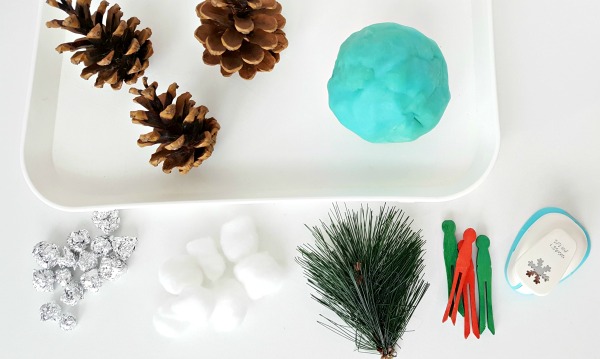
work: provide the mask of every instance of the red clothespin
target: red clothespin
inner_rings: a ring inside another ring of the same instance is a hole
[[[480,333],[477,314],[475,298],[475,274],[473,261],[471,257],[470,265],[465,277],[465,284],[462,291],[462,299],[465,310],[464,319],[464,334],[465,340],[470,335],[471,327],[474,335],[479,339],[480,337]],[[460,251],[464,240],[464,239],[458,242],[458,250]]]
[[[474,272],[472,260],[472,248],[476,238],[476,233],[474,229],[468,228],[463,235],[463,244],[458,256],[455,268],[454,276],[449,298],[442,322],[445,322],[450,315],[453,324],[455,324],[459,300],[463,292],[465,285],[468,285],[470,279],[473,284],[470,288],[474,288]],[[464,303],[465,307],[465,314],[470,310],[467,307],[467,303]],[[475,313],[475,319],[476,317],[476,311],[471,307],[471,313]],[[469,266],[473,274],[469,277]],[[474,291],[471,290],[473,297],[474,298]],[[477,328],[477,336],[479,335],[479,331]],[[474,299],[472,303],[475,304]]]

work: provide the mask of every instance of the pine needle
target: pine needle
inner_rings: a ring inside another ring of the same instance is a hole
[[[429,286],[423,279],[424,242],[419,231],[415,232],[410,228],[412,221],[400,210],[383,206],[376,217],[368,206],[354,212],[346,208],[344,214],[335,204],[329,216],[329,223],[320,222],[320,226],[308,227],[316,240],[314,245],[306,244],[298,248],[300,256],[295,259],[303,269],[309,285],[315,291],[312,298],[333,312],[342,320],[343,324],[323,316],[324,320],[318,322],[338,335],[355,342],[358,351],[379,352],[382,358],[395,357],[397,343],[405,332],[410,319]]]

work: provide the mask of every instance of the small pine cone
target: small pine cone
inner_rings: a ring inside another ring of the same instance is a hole
[[[281,4],[275,0],[206,0],[197,5],[196,11],[201,20],[201,24],[195,32],[195,36],[205,47],[203,58],[204,63],[211,65],[220,65],[222,75],[228,77],[238,72],[241,77],[248,80],[253,78],[257,72],[268,72],[272,70],[280,58],[280,54],[289,44],[283,29],[287,20],[281,15],[282,8]]]
[[[106,14],[106,24],[103,24],[103,19],[109,3],[102,0],[95,13],[91,14],[90,6],[91,0],[77,0],[74,9],[71,0],[46,0],[49,5],[60,9],[67,13],[68,17],[64,20],[53,20],[46,23],[48,28],[61,28],[84,36],[71,42],[61,44],[55,49],[60,53],[67,51],[75,52],[71,59],[72,64],[84,63],[85,67],[80,76],[86,80],[97,74],[95,86],[101,88],[105,84],[109,84],[113,89],[117,90],[121,88],[123,83],[130,84],[135,83],[149,65],[149,59],[153,53],[152,43],[149,39],[152,33],[150,29],[136,30],[141,21],[137,17],[132,17],[126,21],[122,20],[123,14],[118,4],[111,6]]]
[[[155,153],[151,156],[150,162],[154,167],[164,162],[162,168],[165,173],[171,173],[172,169],[177,168],[181,174],[187,174],[193,167],[197,167],[212,154],[220,126],[215,118],[205,118],[209,110],[204,106],[194,107],[195,101],[191,100],[191,94],[187,92],[177,97],[176,92],[178,85],[174,83],[170,85],[167,92],[160,95],[156,94],[158,84],[154,82],[148,86],[147,77],[143,78],[144,89],[130,89],[130,93],[137,95],[134,101],[144,107],[147,111],[132,111],[130,115],[133,123],[152,127],[154,131],[140,136],[138,143],[139,147],[144,147],[160,144]]]

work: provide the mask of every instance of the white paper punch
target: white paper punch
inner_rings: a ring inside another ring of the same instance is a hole
[[[538,211],[528,219],[517,235],[510,250],[505,267],[505,273],[506,279],[511,288],[522,294],[532,294],[543,296],[548,294],[561,282],[569,277],[580,268],[589,255],[591,247],[589,235],[583,226],[574,218],[561,208],[548,207]]]

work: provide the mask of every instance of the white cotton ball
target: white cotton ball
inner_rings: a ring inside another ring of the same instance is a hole
[[[167,292],[177,295],[181,293],[187,286],[198,286],[202,284],[203,280],[203,274],[194,257],[187,255],[182,255],[180,256],[172,257],[163,263],[159,270],[159,282]]]
[[[170,309],[176,316],[193,324],[195,328],[202,328],[206,326],[214,307],[214,300],[212,292],[206,288],[198,287],[191,288],[190,287],[185,289],[182,293],[170,302]]]
[[[214,330],[218,332],[226,332],[231,331],[240,325],[243,321],[247,312],[249,300],[242,285],[237,281],[231,279],[225,281],[215,288],[215,296],[216,298],[215,307],[210,318],[210,322]]]
[[[210,237],[206,237],[199,239],[187,243],[186,248],[188,253],[193,256],[198,264],[202,269],[206,277],[213,281],[218,280],[223,274],[226,268],[225,260],[218,250],[214,239]]]
[[[177,315],[170,310],[170,304],[168,305],[159,307],[153,317],[153,324],[157,332],[161,335],[166,337],[173,338],[184,336],[190,333],[193,327],[192,323]]]
[[[281,287],[283,276],[282,269],[269,254],[265,252],[261,252],[242,259],[234,268],[234,273],[236,277],[244,286],[250,299],[256,300],[275,292]]]
[[[187,287],[181,294],[166,301],[162,306],[158,308],[153,318],[153,323],[157,332],[163,336],[172,338],[198,334],[198,330],[206,327],[214,307],[214,299],[211,291],[202,287]]]
[[[246,216],[242,216],[234,219],[224,224],[221,229],[220,241],[223,252],[227,259],[234,263],[248,256],[257,252],[258,248],[258,235],[252,218]]]

